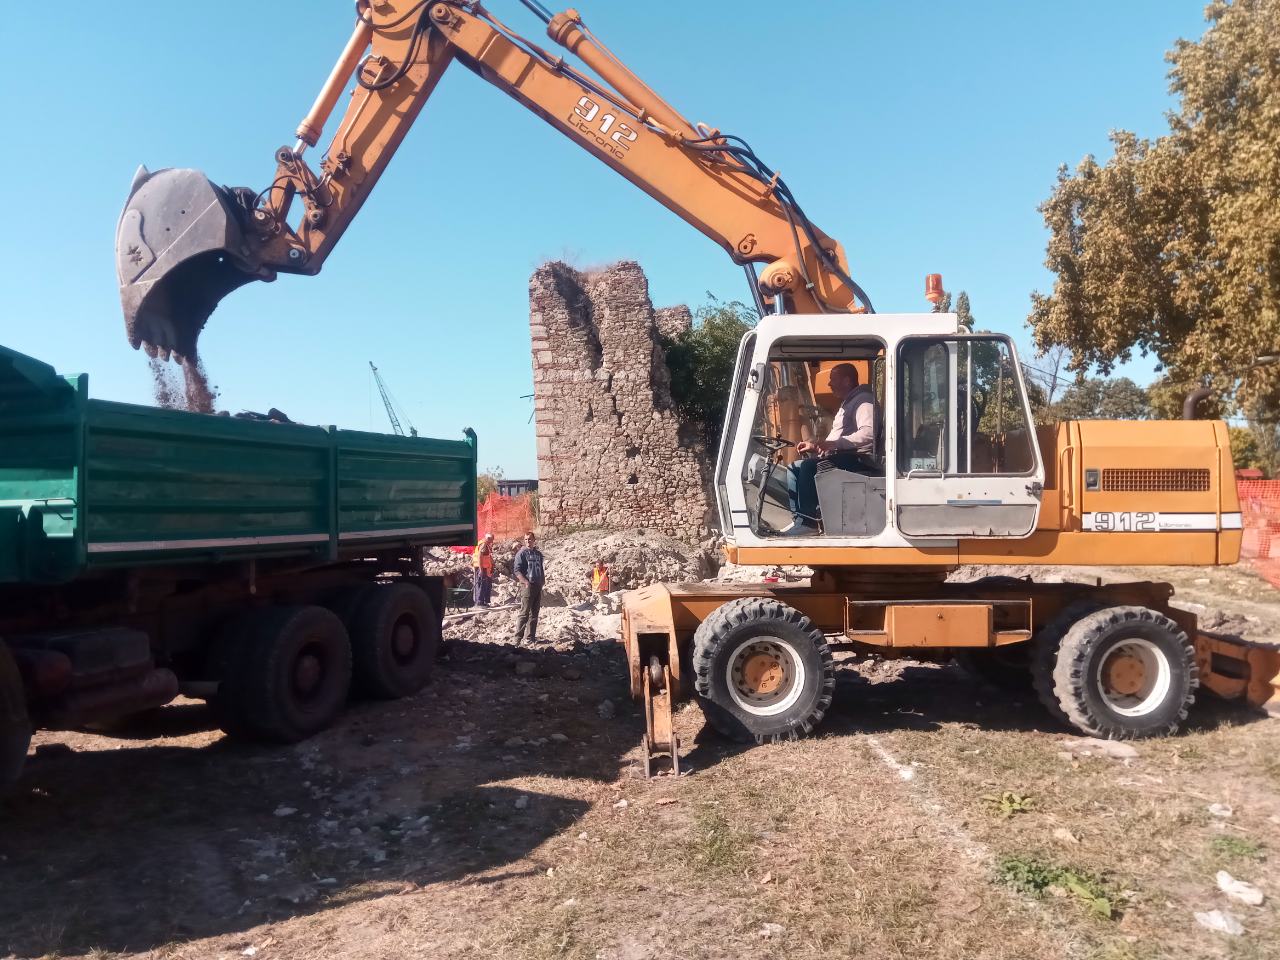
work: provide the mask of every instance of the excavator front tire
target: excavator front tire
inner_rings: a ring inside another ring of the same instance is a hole
[[[834,685],[832,653],[822,632],[802,613],[776,600],[750,597],[731,600],[713,611],[699,626],[693,638],[694,687],[707,720],[719,732],[736,741],[761,743],[798,739],[812,732],[830,706]]]

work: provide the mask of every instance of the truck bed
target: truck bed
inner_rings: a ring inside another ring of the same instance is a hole
[[[89,399],[87,376],[61,377],[47,365],[0,346],[0,583],[62,583],[112,568],[249,558],[294,556],[331,562],[396,545],[420,546],[475,541],[475,435],[463,441],[416,438],[198,414]]]

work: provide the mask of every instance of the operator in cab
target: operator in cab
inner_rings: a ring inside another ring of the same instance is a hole
[[[858,371],[851,363],[841,363],[831,369],[829,381],[832,392],[841,401],[826,439],[798,442],[795,449],[803,456],[788,469],[788,489],[793,522],[783,533],[787,536],[814,536],[818,534],[819,505],[815,477],[820,460],[829,460],[838,468],[865,472],[875,470],[875,397],[870,385],[860,384]]]

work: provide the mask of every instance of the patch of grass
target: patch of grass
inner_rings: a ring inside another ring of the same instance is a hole
[[[1264,847],[1261,843],[1248,838],[1229,836],[1220,836],[1212,839],[1210,843],[1210,849],[1215,857],[1226,860],[1260,860],[1265,858]]]
[[[1007,819],[1018,813],[1024,813],[1032,810],[1035,802],[1034,798],[1012,791],[1005,791],[999,795],[983,795],[982,800],[990,805],[994,812]]]
[[[721,811],[710,807],[703,807],[696,816],[689,846],[689,860],[696,872],[711,873],[738,872],[745,868],[748,858],[748,849],[753,839],[749,833],[734,828]]]
[[[1073,897],[1086,906],[1092,914],[1108,919],[1113,918],[1116,895],[1109,884],[1096,875],[1084,870],[1048,863],[1032,858],[1011,856],[1002,858],[997,866],[996,875],[1000,882],[1025,895],[1040,897],[1047,893],[1052,895]]]

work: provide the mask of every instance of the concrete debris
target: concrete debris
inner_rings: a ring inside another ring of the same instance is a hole
[[[1244,927],[1236,917],[1228,911],[1214,909],[1207,912],[1196,912],[1194,916],[1197,922],[1208,929],[1231,936],[1240,936],[1244,934]]]
[[[1217,818],[1227,819],[1232,817],[1234,812],[1231,805],[1222,803],[1212,803],[1207,808],[1209,814]]]
[[[1259,888],[1248,882],[1234,878],[1226,870],[1220,870],[1216,875],[1216,879],[1219,889],[1229,897],[1242,903],[1252,906],[1260,906],[1264,901],[1265,895]]]
[[[1138,758],[1140,754],[1132,744],[1124,741],[1117,741],[1089,738],[1080,738],[1071,740],[1062,741],[1060,745],[1064,751],[1074,756],[1100,756],[1127,762]]]

